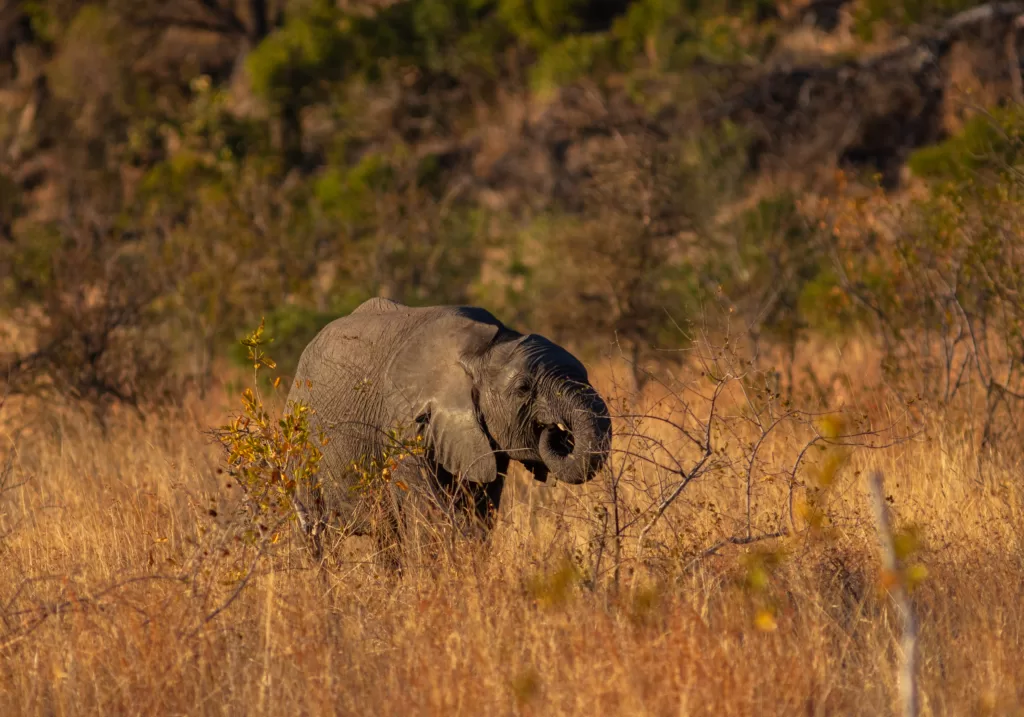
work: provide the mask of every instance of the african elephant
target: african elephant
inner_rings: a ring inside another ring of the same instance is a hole
[[[372,533],[366,501],[355,488],[357,474],[350,470],[352,464],[373,457],[379,464],[395,437],[387,429],[399,427],[402,441],[419,441],[422,450],[414,461],[406,460],[392,473],[390,492],[398,514],[406,494],[418,489],[462,515],[480,519],[485,534],[492,527],[511,459],[522,463],[538,481],[546,481],[549,472],[565,483],[580,484],[592,479],[606,461],[613,433],[606,404],[589,382],[586,368],[570,352],[542,336],[513,331],[483,308],[460,306],[411,307],[383,298],[374,298],[325,326],[303,350],[287,402],[304,401],[313,411],[310,423],[327,434],[317,487],[306,494],[313,525],[324,527],[330,517],[338,516],[350,534],[365,535]]]

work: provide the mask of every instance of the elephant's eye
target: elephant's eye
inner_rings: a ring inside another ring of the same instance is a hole
[[[519,394],[528,394],[531,390],[532,386],[528,378],[524,377],[519,377],[513,383],[513,390]]]

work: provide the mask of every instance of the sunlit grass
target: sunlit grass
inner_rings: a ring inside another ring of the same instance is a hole
[[[611,570],[615,557],[607,552],[595,577],[593,508],[608,491],[600,482],[579,488],[538,486],[518,475],[491,543],[481,550],[460,542],[453,553],[418,562],[397,582],[362,559],[358,545],[331,554],[319,574],[298,548],[264,560],[233,602],[234,582],[203,590],[181,580],[223,520],[237,490],[218,472],[220,449],[201,431],[222,422],[228,403],[222,393],[182,416],[141,424],[129,417],[115,419],[107,435],[56,409],[26,423],[9,403],[2,451],[16,449],[0,513],[0,714],[865,714],[891,714],[896,705],[897,618],[880,584],[877,544],[862,476],[881,468],[898,526],[917,525],[920,544],[915,557],[928,571],[912,594],[918,613],[922,714],[1013,714],[1024,702],[1024,489],[1012,467],[992,468],[981,477],[964,426],[930,424],[923,436],[882,450],[855,452],[839,469],[828,500],[825,529],[748,545],[719,543],[744,532],[746,488],[729,472],[710,472],[691,486],[652,532],[651,562],[637,566],[633,538],[620,545],[621,572]],[[785,486],[759,481],[751,520],[758,526],[785,525]],[[662,478],[643,475],[620,498],[624,505],[646,506],[644,481]],[[673,413],[654,386],[635,411]],[[799,443],[796,433],[783,433],[772,450],[781,455]]]

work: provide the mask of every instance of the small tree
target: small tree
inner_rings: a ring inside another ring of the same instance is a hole
[[[263,337],[264,325],[262,319],[259,327],[242,340],[253,366],[253,386],[242,392],[243,411],[214,433],[227,452],[228,472],[244,492],[248,526],[244,536],[251,540],[271,532],[271,541],[276,542],[280,537],[275,528],[289,522],[297,522],[302,532],[309,540],[314,557],[319,559],[321,555],[320,525],[313,519],[312,512],[299,498],[301,487],[307,494],[318,487],[317,478],[322,454],[321,447],[328,443],[323,431],[315,432],[310,425],[311,409],[300,401],[287,407],[280,419],[274,422],[265,407],[259,388],[258,375],[262,368],[274,369],[276,365],[261,347],[268,341]],[[281,383],[279,378],[274,381],[275,389]]]
[[[607,336],[613,336],[632,365],[638,387],[647,382],[647,365],[660,349],[677,349],[686,341],[685,317],[696,315],[701,301],[715,292],[702,269],[716,262],[720,250],[713,241],[713,223],[721,198],[737,190],[741,143],[736,137],[724,136],[718,145],[705,138],[689,144],[666,144],[653,132],[599,141],[590,153],[587,176],[582,177],[561,211],[531,225],[506,252],[507,274],[521,277],[502,298],[489,286],[480,290],[488,305],[512,304],[507,314],[520,313],[522,320],[583,352],[597,352]]]
[[[840,290],[863,308],[869,326],[882,343],[887,382],[909,400],[924,398],[925,405],[940,410],[959,409],[979,419],[975,426],[981,455],[993,456],[997,445],[1005,456],[1005,446],[1019,444],[1019,416],[1024,403],[1024,303],[1024,263],[1020,256],[1021,200],[1024,190],[1019,168],[1024,160],[1024,115],[1018,107],[975,118],[962,135],[912,156],[910,167],[925,180],[922,194],[900,203],[879,192],[869,197],[843,196],[820,213],[832,232],[831,249]]]
[[[109,409],[114,405],[132,408],[139,414],[178,405],[184,393],[184,381],[173,365],[169,337],[158,320],[158,305],[164,285],[149,270],[151,258],[143,247],[118,247],[115,234],[90,239],[66,226],[55,230],[55,245],[48,256],[33,256],[17,247],[9,255],[13,277],[30,276],[20,308],[29,342],[0,348],[0,387],[10,394],[33,395],[57,401],[72,399],[74,405],[89,409],[99,424],[105,427]]]

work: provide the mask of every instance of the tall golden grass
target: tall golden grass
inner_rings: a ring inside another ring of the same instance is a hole
[[[634,511],[644,514],[615,546],[595,508],[606,504],[609,476],[581,488],[534,485],[517,475],[489,545],[457,543],[454,551],[415,563],[399,580],[377,571],[354,547],[315,570],[296,545],[260,560],[241,588],[228,556],[244,549],[212,539],[234,499],[228,480],[216,471],[221,455],[202,430],[223,421],[229,405],[221,394],[181,415],[142,423],[131,417],[116,418],[104,433],[62,409],[16,415],[10,403],[2,450],[10,465],[0,506],[0,715],[159,714],[388,714],[885,715],[896,710],[898,619],[880,581],[878,547],[862,476],[882,469],[898,527],[916,526],[919,543],[914,558],[928,569],[912,595],[920,626],[919,684],[922,715],[1024,714],[1024,489],[1011,454],[980,474],[966,415],[961,423],[930,419],[923,433],[885,448],[856,450],[829,464],[830,447],[799,464],[796,477],[810,483],[830,465],[836,470],[823,510],[828,519],[816,530],[787,507],[791,485],[784,472],[807,443],[810,423],[783,424],[768,442],[752,478],[749,524],[745,465],[753,435],[738,429],[717,438],[723,452],[685,489],[648,534],[645,554],[636,559],[637,537],[674,478],[643,459],[631,467],[619,459],[622,522]],[[698,459],[659,417],[700,426],[699,380],[690,394],[655,381],[641,397],[618,395],[612,401],[639,416],[637,454],[673,453],[688,467]],[[852,375],[871,376],[870,353],[848,351],[842,359]],[[751,397],[735,392],[720,407],[750,429],[740,410]],[[597,370],[603,391],[615,393],[621,374]],[[887,408],[878,396],[861,396],[881,423]],[[729,538],[756,537],[780,528],[788,537],[744,543]],[[623,418],[617,424],[619,449],[631,440]]]

